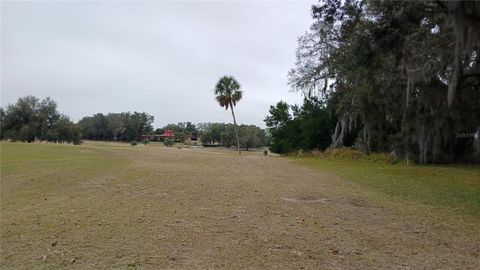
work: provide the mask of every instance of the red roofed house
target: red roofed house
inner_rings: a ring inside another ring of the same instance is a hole
[[[160,135],[161,140],[162,142],[165,138],[169,138],[173,139],[174,137],[174,132],[171,130],[165,130],[165,132],[164,133]]]
[[[161,135],[155,134],[145,134],[141,136],[142,140],[148,139],[150,141],[163,141],[167,138],[169,138],[173,139],[174,137],[175,136],[173,131],[171,130],[167,130],[162,134]]]

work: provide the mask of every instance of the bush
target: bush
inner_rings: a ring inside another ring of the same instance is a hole
[[[131,143],[131,146],[136,146],[138,144],[137,141],[131,141],[130,145]]]
[[[395,157],[386,153],[373,153],[365,157],[365,159],[371,161],[376,162],[374,163],[391,164],[397,163],[400,161]]]
[[[364,157],[366,155],[365,154],[358,150],[348,148],[344,147],[345,148],[334,148],[329,149],[324,152],[325,156],[330,157],[341,159],[358,160]]]
[[[74,145],[80,145],[84,142],[81,140],[76,139],[72,141]]]
[[[353,160],[366,160],[374,162],[374,163],[391,164],[397,163],[398,161],[395,156],[384,153],[372,153],[369,155],[367,155],[362,152],[358,150],[344,147],[344,148],[327,149],[324,153],[324,157],[330,157],[338,159]]]
[[[145,139],[144,138],[143,143],[146,147],[147,144],[149,144],[149,140],[147,139]]]
[[[171,147],[175,144],[173,139],[169,138],[166,138],[164,141],[164,145],[168,146],[166,147]]]
[[[219,147],[219,145],[211,144],[203,144],[203,147]]]

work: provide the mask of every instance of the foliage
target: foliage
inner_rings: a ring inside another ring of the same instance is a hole
[[[250,148],[255,148],[266,145],[267,140],[265,131],[254,125],[240,125],[238,131],[239,135],[240,146],[244,148],[247,152]]]
[[[237,105],[235,104],[242,99],[243,93],[240,89],[240,85],[234,77],[230,76],[224,76],[219,79],[216,85],[214,91],[215,97],[217,101],[221,107],[225,107],[226,111],[230,107],[234,123],[234,128],[237,144],[238,151],[240,155],[240,143],[235,115],[233,107]]]
[[[221,107],[225,107],[226,111],[230,107],[236,106],[236,103],[242,99],[243,93],[240,89],[240,85],[234,77],[230,76],[224,76],[220,78],[215,87],[215,97],[217,101]]]
[[[334,116],[339,116],[332,137],[332,147],[353,146],[365,153],[389,151],[402,158],[412,159],[422,163],[455,162],[480,162],[480,127],[478,123],[480,116],[480,63],[479,58],[480,32],[476,31],[480,17],[480,3],[463,1],[396,1],[324,0],[312,7],[313,24],[308,32],[299,39],[295,68],[289,72],[289,82],[293,89],[301,92],[307,97],[320,97]],[[458,136],[466,133],[473,136]]]
[[[132,141],[130,142],[131,146],[137,146],[138,144],[138,142],[134,140],[135,141]]]
[[[173,123],[169,124],[161,128],[157,128],[154,133],[159,135],[163,134],[166,130],[171,130],[173,131],[175,135],[174,139],[176,142],[180,142],[182,143],[186,140],[187,136],[194,136],[194,137],[198,136],[198,131],[196,125],[191,122],[180,122],[175,124]]]
[[[142,143],[146,146],[147,145],[151,142],[147,139],[144,139]]]
[[[201,142],[205,145],[211,145],[216,144],[225,146],[230,147],[236,144],[235,128],[233,124],[217,123],[202,123],[198,125]],[[267,145],[268,139],[265,131],[262,129],[254,125],[240,125],[238,128],[238,133],[240,146],[248,151],[251,148],[255,148]]]
[[[311,99],[305,98],[302,107],[295,106],[291,107],[286,102],[278,102],[276,106],[271,106],[269,111],[270,115],[265,118],[265,122],[268,128],[271,138],[270,149],[272,152],[285,154],[299,150],[318,149],[324,150],[330,145],[331,139],[331,134],[333,129],[332,118],[324,105],[318,98],[312,97]],[[290,113],[290,107],[292,110],[293,114]]]
[[[110,113],[106,115],[99,113],[89,116],[83,117],[78,123],[81,128],[82,128],[83,138],[91,140],[101,140],[126,141],[139,140],[142,134],[152,133],[153,129],[152,123],[154,119],[153,116],[143,112],[136,112],[132,113],[128,112],[124,113]]]
[[[81,135],[79,127],[72,122],[67,116],[60,114],[57,110],[57,105],[55,101],[48,97],[40,101],[39,99],[33,96],[27,96],[19,99],[16,103],[8,105],[4,111],[3,107],[0,112],[1,121],[0,134],[1,139],[9,139],[13,141],[32,142],[36,140],[60,143],[64,142],[77,144],[81,144]]]
[[[175,143],[173,139],[169,138],[166,138],[164,141],[164,145],[168,147],[172,147]]]
[[[215,144],[213,143],[223,144],[222,139],[222,134],[224,133],[226,124],[222,123],[199,123],[198,126],[200,138],[203,144]]]

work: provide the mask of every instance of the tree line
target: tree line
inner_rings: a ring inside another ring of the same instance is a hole
[[[480,162],[480,63],[479,59],[480,37],[480,2],[472,1],[398,1],[324,0],[312,6],[311,11],[313,22],[308,31],[298,39],[295,67],[287,74],[291,88],[305,95],[306,101],[302,108],[315,104],[322,113],[307,110],[300,113],[293,107],[293,115],[287,115],[288,105],[280,103],[272,107],[266,123],[272,134],[272,146],[279,152],[328,147],[354,147],[368,154],[372,152],[389,152],[398,158],[421,163],[460,162]],[[322,124],[322,133],[315,124],[297,128],[304,123],[308,123],[312,117]],[[306,136],[300,134],[320,132],[316,135]],[[288,139],[290,134],[298,134],[296,138]],[[319,143],[308,143],[313,137]]]
[[[160,128],[155,129],[154,134],[162,134],[167,130],[172,130],[174,133],[174,141],[183,143],[188,135],[199,139],[203,145],[212,147],[217,146],[224,146],[228,148],[233,146],[237,146],[237,142],[234,124],[218,123],[201,123],[195,124],[191,122],[181,122],[177,123],[172,123]],[[237,127],[239,146],[248,151],[251,148],[255,148],[269,145],[269,138],[265,130],[255,125],[246,125],[242,124]]]
[[[27,96],[18,99],[16,103],[8,105],[5,109],[0,107],[0,139],[7,139],[13,141],[30,142],[39,141],[80,144],[82,139],[91,140],[116,141],[124,141],[128,142],[140,140],[143,134],[162,134],[167,130],[172,130],[175,135],[174,142],[184,142],[187,136],[192,136],[198,138],[207,146],[223,146],[230,147],[236,144],[235,128],[233,124],[217,123],[206,123],[194,124],[190,122],[173,123],[157,129],[153,128],[154,117],[145,112],[99,113],[84,117],[75,124],[68,116],[58,112],[56,102],[48,97],[42,100],[32,96]],[[240,146],[246,149],[268,145],[268,140],[265,130],[253,125],[240,125],[238,130]]]
[[[228,147],[235,146],[239,146],[247,151],[251,148],[255,148],[268,145],[269,143],[269,138],[266,131],[254,125],[241,125],[237,126],[238,140],[237,142],[237,138],[234,124],[216,123],[202,123],[197,125],[198,127],[199,135],[201,140],[204,145],[220,145]]]
[[[163,134],[166,130],[172,130],[174,133],[174,141],[179,142],[184,142],[188,136],[198,137],[199,133],[197,126],[191,122],[181,122],[177,123],[172,123],[168,124],[164,127],[155,129],[154,134],[158,134],[159,135]]]
[[[321,100],[315,97],[305,98],[302,105],[290,105],[282,101],[278,102],[275,106],[271,106],[269,111],[270,115],[265,118],[265,122],[268,128],[272,138],[270,145],[270,149],[272,152],[285,154],[299,150],[306,150],[313,149],[324,150],[330,146],[331,142],[331,132],[334,125],[334,120],[329,113],[327,108]]]
[[[26,96],[18,99],[16,103],[10,104],[5,108],[0,108],[0,139],[5,139],[13,141],[28,142],[41,141],[59,143],[67,143],[80,144],[82,139],[97,140],[122,141],[130,141],[140,139],[141,135],[153,131],[153,116],[143,112],[136,112],[110,113],[106,115],[99,113],[89,116],[84,117],[76,124],[67,116],[57,111],[57,103],[49,97],[42,100],[33,96]]]
[[[83,139],[94,140],[121,141],[130,141],[139,140],[142,135],[154,132],[152,124],[154,120],[154,117],[144,112],[123,112],[121,113],[109,113],[105,115],[101,113],[98,113],[91,116],[84,117],[77,123],[81,130]]]
[[[27,96],[18,99],[17,103],[8,105],[6,108],[0,108],[0,139],[9,139],[13,141],[32,142],[36,140],[60,143],[66,142],[76,144],[81,144],[81,128],[70,120],[68,116],[62,114],[57,111],[57,103],[49,97],[41,100],[33,96]]]

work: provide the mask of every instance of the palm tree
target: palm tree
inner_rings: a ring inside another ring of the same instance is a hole
[[[216,85],[215,90],[214,88],[215,97],[221,107],[225,107],[226,111],[230,107],[234,123],[235,133],[237,142],[237,146],[239,154],[241,154],[236,120],[233,107],[237,105],[236,104],[242,97],[243,92],[240,89],[240,85],[236,79],[232,76],[222,76]]]

